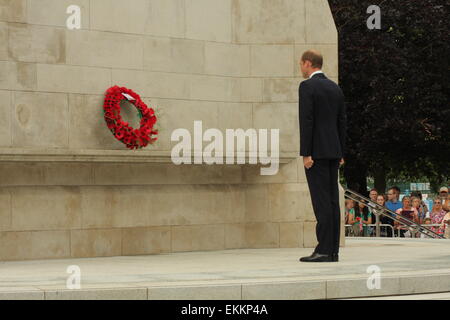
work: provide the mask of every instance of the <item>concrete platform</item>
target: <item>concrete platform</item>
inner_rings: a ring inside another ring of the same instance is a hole
[[[163,254],[159,255],[79,259],[0,262],[0,299],[210,299],[238,300],[255,299],[333,299],[421,294],[430,293],[450,292],[450,240],[421,239],[347,238],[346,247],[341,248],[340,263],[300,263],[297,258],[310,254],[312,249],[247,249]],[[66,271],[70,265],[79,266],[81,271],[81,288],[71,290],[65,285],[69,275]],[[371,265],[380,270],[380,288],[369,289],[367,283],[372,273],[368,269]]]

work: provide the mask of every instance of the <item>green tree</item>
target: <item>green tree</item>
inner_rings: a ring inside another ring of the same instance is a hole
[[[343,172],[348,187],[364,193],[367,187],[366,179],[369,175],[375,179],[375,187],[383,191],[386,186],[386,178],[401,175],[411,179],[426,177],[434,186],[449,180],[450,172],[450,118],[449,97],[450,87],[449,58],[448,7],[443,0],[400,1],[396,0],[329,0],[339,35],[339,81],[346,97],[348,121],[348,151]],[[368,30],[366,22],[371,14],[365,12],[370,5],[378,5],[381,10],[381,29]]]

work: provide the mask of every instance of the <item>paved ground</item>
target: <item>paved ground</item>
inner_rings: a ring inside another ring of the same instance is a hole
[[[340,263],[299,263],[298,257],[311,254],[311,249],[248,249],[178,253],[144,256],[5,262],[0,262],[0,299],[26,298],[39,299],[93,299],[97,298],[150,299],[300,299],[347,298],[373,296],[390,296],[406,294],[420,294],[432,292],[450,292],[450,241],[430,239],[377,239],[349,238],[340,254]],[[81,275],[81,290],[68,290],[66,283],[68,277],[67,268],[72,265],[80,266]],[[368,286],[368,277],[377,277],[367,270],[371,266],[380,272],[380,287],[376,289],[376,279],[372,279],[372,290]]]
[[[391,296],[362,298],[342,299],[343,300],[450,300],[450,292],[445,292],[447,293],[435,293],[429,294],[411,295]]]

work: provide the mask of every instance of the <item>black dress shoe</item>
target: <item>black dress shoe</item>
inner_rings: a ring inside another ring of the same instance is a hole
[[[332,256],[332,261],[334,262],[338,262],[339,260],[339,258],[338,253],[333,253]]]
[[[311,255],[312,256],[304,257],[300,258],[300,261],[303,262],[333,262],[332,257],[332,255],[322,254],[316,253],[316,252]]]

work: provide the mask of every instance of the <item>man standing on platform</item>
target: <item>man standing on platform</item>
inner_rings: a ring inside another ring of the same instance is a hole
[[[338,262],[340,231],[340,216],[338,178],[339,165],[344,163],[344,156],[346,133],[346,112],[343,92],[336,83],[328,79],[322,71],[323,57],[318,51],[308,50],[301,56],[300,67],[303,77],[308,80],[302,82],[299,87],[300,156],[302,156],[307,180],[311,196],[314,213],[317,221],[316,232],[318,244],[311,256],[300,258],[301,262]]]

